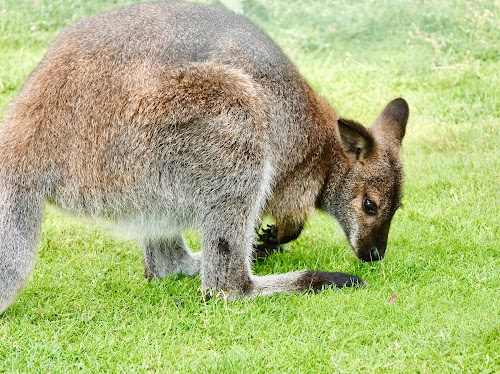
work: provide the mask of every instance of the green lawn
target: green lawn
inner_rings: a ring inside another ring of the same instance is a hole
[[[280,295],[248,301],[202,303],[198,277],[180,277],[149,283],[144,280],[139,244],[118,240],[92,222],[75,220],[48,206],[39,257],[33,277],[16,301],[0,318],[0,372],[93,372],[206,372],[375,373],[388,372],[457,373],[500,373],[500,155],[499,2],[478,0],[290,1],[245,0],[243,4],[244,13],[267,31],[291,56],[308,80],[341,114],[369,125],[388,101],[400,95],[409,101],[411,113],[404,145],[406,175],[404,205],[394,218],[387,256],[379,263],[361,263],[351,252],[335,221],[321,214],[314,215],[300,238],[289,245],[291,251],[275,255],[254,267],[257,274],[305,269],[333,270],[356,273],[373,285],[366,289],[328,290],[316,295]],[[0,0],[0,115],[45,52],[56,35],[66,25],[82,17],[132,2],[121,0],[102,2],[95,0]],[[200,248],[195,232],[188,237],[192,246]],[[242,2],[226,0],[233,7]]]

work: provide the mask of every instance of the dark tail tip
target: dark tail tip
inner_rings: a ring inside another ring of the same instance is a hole
[[[359,277],[355,275],[351,274],[335,272],[305,271],[297,283],[297,287],[299,291],[308,291],[308,290],[316,292],[320,291],[325,288],[334,287],[339,288],[350,287],[369,286],[369,284]]]

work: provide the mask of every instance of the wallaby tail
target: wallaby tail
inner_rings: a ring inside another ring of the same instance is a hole
[[[276,274],[261,276],[253,276],[254,286],[251,296],[259,295],[266,296],[278,292],[300,292],[311,291],[316,292],[328,287],[334,287],[338,288],[362,286],[368,286],[370,285],[357,276],[352,274],[336,272],[308,271],[300,271],[292,272],[281,274]]]
[[[43,211],[43,197],[40,190],[22,184],[9,182],[5,177],[0,175],[0,314],[4,311],[14,300],[32,272],[35,262]]]

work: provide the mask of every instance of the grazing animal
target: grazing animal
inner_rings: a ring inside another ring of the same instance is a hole
[[[215,6],[184,3],[156,3],[131,6],[85,19],[66,29],[55,41],[11,105],[0,131],[0,313],[12,303],[34,268],[45,201],[49,201],[71,213],[103,219],[115,223],[142,241],[146,278],[163,278],[173,273],[194,274],[200,271],[202,292],[207,299],[221,292],[228,297],[266,295],[277,292],[296,292],[365,284],[359,277],[343,273],[303,271],[263,276],[252,275],[251,262],[256,227],[262,214],[272,215],[277,223],[259,236],[265,245],[274,246],[297,238],[309,213],[317,207],[333,215],[339,221],[358,257],[368,261],[382,259],[386,248],[390,222],[400,202],[402,182],[400,150],[409,110],[403,98],[389,103],[371,129],[342,118],[312,90],[280,48],[259,29],[243,17]],[[203,251],[193,254],[183,241],[182,232],[191,226],[200,230]]]

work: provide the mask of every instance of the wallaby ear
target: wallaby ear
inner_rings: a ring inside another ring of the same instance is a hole
[[[373,129],[374,133],[381,136],[382,139],[401,144],[403,138],[405,134],[405,130],[409,115],[409,107],[406,101],[401,98],[397,98],[389,103],[385,108],[374,124]]]
[[[368,157],[372,150],[374,145],[374,139],[368,130],[360,124],[350,120],[339,118],[338,125],[342,146],[347,155],[354,161],[358,161],[361,159]]]

